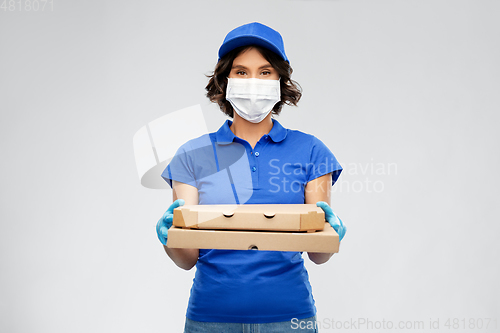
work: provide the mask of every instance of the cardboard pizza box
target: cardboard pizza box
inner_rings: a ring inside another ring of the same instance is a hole
[[[322,209],[314,204],[246,204],[242,205],[186,205],[176,208],[174,212],[173,225],[177,227],[197,229],[253,230],[284,231],[307,231],[311,232],[323,229],[325,224],[325,215]]]
[[[168,232],[167,246],[171,248],[223,249],[232,250],[253,250],[276,251],[316,252],[331,253],[335,253],[339,251],[339,236],[328,222],[323,222],[324,226],[323,230],[314,232],[306,232],[266,231],[251,231],[217,230],[189,229],[172,226]]]

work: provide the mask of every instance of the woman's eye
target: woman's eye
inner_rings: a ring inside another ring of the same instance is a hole
[[[247,74],[243,71],[237,71],[236,74],[239,75],[244,75]]]
[[[264,75],[271,75],[271,72],[269,71],[265,71],[260,74]]]

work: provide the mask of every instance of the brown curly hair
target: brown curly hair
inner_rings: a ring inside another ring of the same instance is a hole
[[[227,78],[231,70],[234,59],[241,53],[246,50],[252,48],[256,48],[278,73],[280,77],[281,101],[275,104],[271,113],[279,116],[283,104],[292,105],[296,106],[302,95],[302,90],[299,84],[290,78],[293,71],[289,63],[273,52],[257,45],[250,45],[237,48],[229,52],[219,60],[212,75],[206,75],[210,78],[206,88],[207,92],[206,96],[213,102],[218,104],[223,113],[233,118],[233,107],[226,99]]]

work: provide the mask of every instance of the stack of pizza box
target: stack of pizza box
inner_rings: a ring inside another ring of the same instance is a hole
[[[339,251],[339,236],[326,220],[323,210],[314,204],[246,204],[244,205],[186,205],[176,208],[174,212],[173,226],[169,228],[167,246],[173,248],[221,249],[234,250],[289,251],[334,253]]]

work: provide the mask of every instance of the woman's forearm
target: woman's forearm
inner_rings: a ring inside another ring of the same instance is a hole
[[[164,246],[165,251],[175,264],[182,269],[189,270],[194,267],[198,259],[199,253],[199,249],[171,248],[166,247],[168,246]],[[180,198],[184,200],[186,205],[197,205],[199,201],[198,196],[198,189],[194,186],[173,180],[172,182],[173,196],[173,202]]]
[[[308,256],[310,260],[319,265],[320,264],[326,263],[333,255],[335,253],[318,253],[308,252]]]
[[[164,246],[165,251],[175,264],[182,269],[189,270],[194,267],[198,259],[199,253],[199,249],[171,248],[166,247],[168,246]]]

